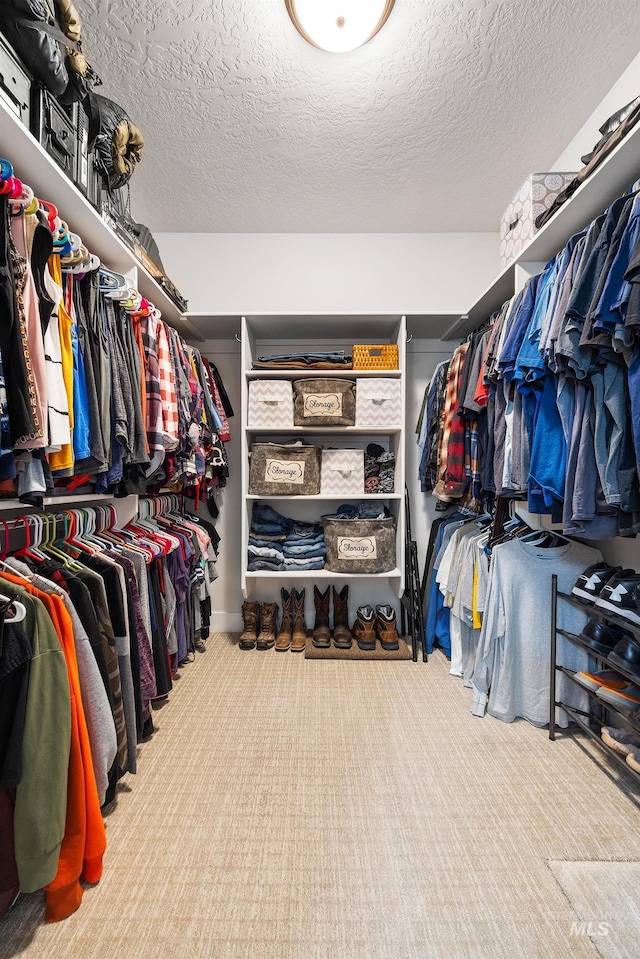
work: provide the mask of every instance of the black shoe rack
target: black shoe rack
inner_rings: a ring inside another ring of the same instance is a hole
[[[604,725],[620,726],[640,735],[640,708],[632,710],[622,710],[604,701],[576,680],[573,671],[559,664],[557,660],[557,636],[562,636],[599,662],[599,668],[611,668],[636,685],[640,678],[617,664],[611,663],[606,656],[598,653],[584,642],[578,635],[558,627],[558,602],[566,602],[579,609],[593,619],[615,625],[640,639],[640,628],[614,613],[605,613],[596,606],[587,605],[572,595],[558,591],[557,577],[554,573],[552,580],[551,655],[550,684],[549,737],[553,742],[559,730],[556,723],[556,708],[563,709],[575,725],[573,729],[579,729],[592,739],[604,753],[628,775],[634,783],[640,786],[640,775],[626,762],[625,757],[607,745],[601,738],[600,731]],[[560,671],[591,697],[589,711],[579,710],[557,699],[557,676]],[[571,727],[561,732],[572,732]]]

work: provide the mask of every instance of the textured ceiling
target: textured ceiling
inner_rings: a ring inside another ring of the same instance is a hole
[[[350,54],[330,55],[307,45],[289,21],[283,0],[81,0],[87,55],[105,81],[100,91],[123,104],[146,137],[144,160],[132,180],[133,213],[157,232],[401,232],[496,231],[501,212],[525,176],[551,165],[640,48],[640,21],[636,0],[398,0],[386,26],[372,42]]]

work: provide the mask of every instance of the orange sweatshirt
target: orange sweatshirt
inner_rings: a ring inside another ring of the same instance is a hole
[[[98,882],[102,874],[102,860],[106,845],[106,836],[99,802],[81,693],[71,618],[59,597],[43,593],[27,581],[3,571],[3,577],[21,585],[43,602],[59,636],[67,664],[71,702],[71,746],[70,751],[65,832],[61,847],[56,878],[45,887],[47,895],[45,921],[52,922],[67,918],[80,906],[83,892],[81,880],[91,883]]]

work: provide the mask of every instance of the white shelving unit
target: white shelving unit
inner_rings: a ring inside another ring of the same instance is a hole
[[[371,580],[388,582],[394,595],[401,596],[404,588],[404,558],[405,524],[404,511],[405,449],[406,318],[399,315],[295,315],[243,317],[241,336],[242,389],[241,402],[242,434],[242,572],[241,583],[243,595],[248,597],[260,581],[288,583],[330,579],[336,583],[362,583]],[[383,501],[396,519],[396,569],[381,574],[352,574],[336,573],[325,569],[298,572],[260,571],[247,571],[247,546],[253,506],[257,502],[272,503],[281,514],[305,521],[319,521],[322,514],[332,512],[343,502],[355,503],[370,500]],[[253,442],[299,437],[304,436],[320,445],[329,437],[332,445],[365,447],[374,436],[396,453],[395,493],[390,494],[367,494],[337,497],[333,495],[263,496],[249,493],[249,454]],[[394,427],[296,427],[272,430],[248,428],[248,384],[255,379],[299,379],[306,376],[354,379],[376,376],[399,379],[401,383],[402,405],[401,423]],[[357,342],[378,343],[398,343],[399,367],[398,371],[272,370],[253,370],[252,365],[257,356],[277,352],[299,351],[307,346],[314,350],[343,348],[349,350]],[[318,509],[318,504],[326,504],[327,508]]]
[[[517,269],[520,265],[526,269],[528,264],[544,264],[559,252],[573,234],[580,231],[605,210],[613,200],[624,193],[640,176],[640,124],[637,124],[592,174],[560,208],[550,220],[532,238],[513,263],[504,269],[470,308],[449,326],[442,339],[461,339],[487,319],[515,292],[517,283]]]
[[[200,339],[199,334],[131,251],[119,238],[84,196],[64,173],[6,104],[0,100],[0,155],[11,162],[18,177],[33,188],[36,196],[51,202],[58,208],[60,215],[72,231],[79,234],[91,252],[95,253],[106,266],[121,273],[137,268],[137,289],[160,310],[164,319],[186,337]]]

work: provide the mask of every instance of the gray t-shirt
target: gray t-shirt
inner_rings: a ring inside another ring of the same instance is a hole
[[[495,547],[492,556],[486,606],[473,676],[474,698],[471,712],[482,717],[485,712],[507,723],[521,717],[539,727],[549,723],[551,596],[551,576],[556,572],[560,591],[569,593],[581,572],[602,558],[599,550],[571,541],[559,547],[544,548],[516,539]],[[586,670],[589,665],[589,655],[558,634],[557,658],[559,663],[573,670]],[[577,635],[588,620],[586,613],[559,599],[557,626]],[[573,707],[584,709],[587,704],[586,694],[563,674],[558,674],[557,697]],[[558,723],[562,726],[569,724],[566,714],[559,710]]]

